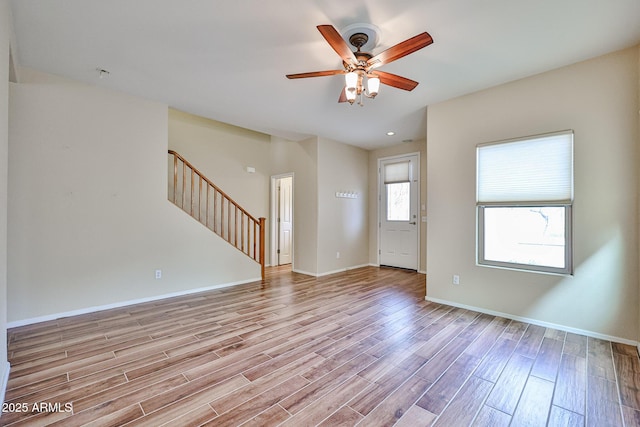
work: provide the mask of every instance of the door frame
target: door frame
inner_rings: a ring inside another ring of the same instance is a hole
[[[271,237],[270,242],[270,258],[272,266],[278,266],[277,245],[279,237],[277,219],[278,207],[279,199],[278,201],[277,181],[280,179],[290,177],[292,178],[292,218],[294,218],[295,206],[295,181],[294,172],[271,175],[270,184],[270,219],[271,217],[270,232]],[[295,220],[292,225],[291,260],[291,267],[293,268],[295,259],[294,258],[295,222]]]
[[[382,175],[382,162],[390,161],[416,156],[418,165],[414,175],[417,195],[416,206],[417,217],[416,220],[417,245],[416,252],[416,271],[420,272],[421,248],[421,196],[421,190],[420,186],[421,180],[421,158],[419,151],[378,158],[377,161],[378,172],[377,177],[377,221],[378,225],[377,232],[376,264],[380,267],[381,243],[381,231],[382,211],[383,207],[381,202],[382,196],[382,192],[384,185]]]

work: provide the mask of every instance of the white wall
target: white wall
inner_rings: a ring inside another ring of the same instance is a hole
[[[265,217],[269,222],[270,136],[260,133],[171,109],[169,109],[169,148],[175,150],[191,163],[208,178],[256,218]],[[266,247],[269,248],[269,227],[266,228]],[[255,169],[255,173],[248,173],[246,169],[249,165]],[[269,251],[266,250],[266,263],[269,264]]]
[[[48,83],[44,84],[12,84],[10,100],[9,153],[9,220],[8,319],[16,324],[68,312],[237,282],[260,279],[259,266],[167,201],[167,165],[168,115],[166,105],[149,102],[124,94],[86,85]],[[154,279],[154,269],[163,269],[163,279]]]
[[[639,141],[638,110],[638,48],[632,48],[445,102],[429,107],[427,143],[428,178],[427,287],[428,298],[465,305],[633,341],[638,339],[638,153]],[[475,266],[475,146],[479,143],[554,131],[573,128],[575,135],[574,276],[570,277],[520,272]],[[461,286],[451,285],[452,274],[460,274]]]
[[[9,372],[9,366],[7,362],[7,198],[8,176],[8,119],[10,43],[11,35],[10,31],[12,27],[8,2],[4,0],[0,0],[0,404],[4,399],[5,387]]]
[[[326,274],[368,264],[368,230],[369,226],[368,207],[368,152],[359,148],[319,137],[318,147],[318,274]],[[356,192],[359,198],[336,198],[336,192]],[[339,251],[341,258],[336,258]]]
[[[378,160],[382,158],[418,152],[420,153],[420,176],[419,217],[426,216],[426,210],[421,209],[424,204],[426,208],[427,195],[427,171],[426,140],[422,139],[416,141],[398,144],[370,151],[369,154],[369,172],[368,176],[369,182],[369,214],[371,226],[369,228],[369,264],[377,265],[378,261],[378,227],[374,226],[379,219],[378,190],[377,186],[378,180]],[[427,227],[425,223],[420,222],[420,249],[419,272],[426,272],[426,235]]]

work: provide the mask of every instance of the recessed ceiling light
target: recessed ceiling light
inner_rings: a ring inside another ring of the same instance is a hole
[[[393,131],[389,131],[385,134],[388,136],[392,136],[395,135],[395,132]]]

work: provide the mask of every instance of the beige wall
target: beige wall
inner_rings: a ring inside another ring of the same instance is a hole
[[[168,129],[169,147],[179,153],[226,193],[256,218],[265,217],[269,222],[270,136],[175,110],[169,109],[169,125]],[[269,227],[266,228],[267,247],[269,247]],[[255,173],[247,173],[247,167],[254,167]],[[266,261],[269,265],[269,251],[266,250]]]
[[[9,366],[7,360],[7,241],[7,202],[8,180],[8,115],[9,81],[10,33],[11,25],[10,12],[8,2],[4,0],[0,0],[0,404],[4,398],[4,390],[8,374]]]
[[[11,154],[9,220],[10,226],[9,321],[19,324],[70,313],[205,288],[254,280],[259,276],[259,267],[168,202],[166,156],[167,145],[179,152],[256,216],[268,216],[269,176],[293,171],[295,199],[294,269],[316,275],[367,264],[367,151],[324,139],[321,150],[318,137],[300,142],[287,141],[179,112],[120,93],[56,78],[31,70],[25,74],[32,83],[12,85]],[[356,200],[335,199],[336,188],[357,191],[361,197]],[[339,250],[343,256],[338,260],[325,255]],[[155,280],[154,269],[163,269],[163,279]],[[246,173],[247,165],[256,168],[256,174]],[[352,202],[347,209],[337,209],[345,202]],[[317,208],[321,196],[324,209]],[[337,171],[350,170],[341,177]]]
[[[260,275],[259,266],[192,219],[167,200],[167,166],[168,114],[166,106],[112,91],[86,85],[50,84],[12,84],[10,100],[9,153],[9,220],[8,321],[19,323],[50,316],[203,288],[258,279]],[[163,279],[155,280],[155,269],[163,269]]]
[[[638,62],[639,48],[633,48],[448,101],[429,107],[427,143],[428,182],[427,201],[428,224],[427,239],[427,294],[429,298],[535,320],[633,341],[638,340],[638,146]],[[572,277],[521,272],[475,266],[475,146],[479,143],[554,131],[573,128],[575,135],[574,273]],[[460,275],[461,285],[451,285],[453,273]]]
[[[276,137],[271,137],[271,175],[277,175],[293,173],[293,212],[294,216],[293,270],[302,273],[316,275],[318,270],[317,247],[318,238],[317,234],[318,226],[318,171],[318,149],[317,138],[313,137],[303,141],[295,142]]]
[[[369,164],[368,169],[369,191],[369,200],[368,207],[370,219],[369,236],[369,263],[373,265],[378,265],[378,227],[375,226],[379,220],[378,191],[377,185],[378,181],[378,160],[382,158],[389,157],[411,153],[420,153],[420,188],[419,207],[420,217],[426,216],[426,210],[422,209],[423,204],[426,208],[427,195],[427,169],[426,142],[424,139],[416,141],[404,143],[369,151]],[[427,227],[426,223],[420,222],[420,249],[419,272],[426,272],[426,237]]]
[[[298,272],[318,276],[367,264],[367,236],[368,224],[367,201],[367,152],[359,148],[326,139],[314,137],[297,143],[272,136],[271,153],[272,175],[294,173],[294,250],[293,269]],[[351,191],[360,193],[358,199],[344,199],[335,197],[336,191]],[[340,258],[336,258],[336,252],[340,252]]]
[[[327,274],[368,264],[368,232],[369,224],[367,208],[368,192],[368,152],[360,148],[319,137],[318,151],[318,274]],[[336,198],[336,192],[354,192],[358,194],[358,198]],[[337,252],[341,254],[337,259]]]
[[[8,287],[2,273],[2,205],[2,178],[0,174],[0,295],[7,286],[8,314],[0,300],[0,332],[6,334],[6,320],[17,323],[51,315],[254,279],[258,277],[260,268],[166,201],[166,141],[217,178],[239,199],[268,218],[268,184],[270,175],[294,172],[295,214],[294,270],[318,275],[376,261],[377,159],[412,152],[421,152],[421,204],[426,204],[429,221],[421,230],[422,255],[419,269],[428,270],[427,296],[434,299],[635,341],[639,330],[638,232],[639,142],[640,57],[637,47],[429,107],[427,139],[368,152],[336,142],[314,137],[297,143],[170,111],[165,106],[98,88],[28,73],[27,77],[47,84],[12,84],[8,156],[11,160],[8,184]],[[475,147],[477,143],[570,128],[576,134],[575,276],[555,276],[476,267],[475,262]],[[334,198],[337,190],[358,191],[363,197],[355,200]],[[224,151],[223,162],[211,157],[210,141]],[[461,286],[451,286],[451,274],[461,275]],[[0,103],[0,131],[7,118]],[[163,280],[154,280],[153,271],[163,269]],[[245,174],[246,165],[256,167],[255,175]],[[8,97],[0,87],[0,99],[5,105]],[[0,166],[3,141],[0,133]],[[263,190],[261,198],[250,196]],[[238,144],[225,145],[230,138]]]

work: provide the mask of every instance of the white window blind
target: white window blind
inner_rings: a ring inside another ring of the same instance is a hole
[[[410,161],[404,161],[395,163],[385,164],[384,169],[384,184],[408,182],[410,181]]]
[[[573,131],[565,131],[557,133],[537,136],[529,138],[490,144],[482,144],[477,147],[477,199],[478,203],[507,202],[571,202],[573,198]]]

